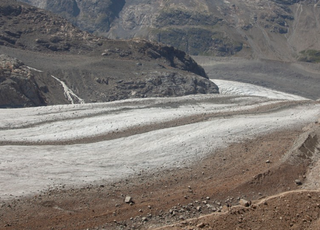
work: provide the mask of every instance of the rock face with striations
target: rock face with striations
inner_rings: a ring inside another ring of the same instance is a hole
[[[320,19],[319,0],[259,0],[255,1],[219,0],[206,1],[202,0],[176,0],[172,1],[158,0],[143,0],[139,1],[129,0],[47,0],[21,0],[58,13],[83,29],[112,38],[145,38],[171,45],[194,55],[239,56],[290,61],[298,59],[303,61],[320,62],[320,43],[318,36],[320,29],[318,23]]]
[[[86,102],[99,102],[142,97],[151,97],[178,96],[201,93],[218,93],[218,87],[209,80],[204,70],[190,56],[174,47],[139,39],[129,40],[111,40],[107,38],[93,36],[92,34],[80,30],[62,18],[43,10],[16,1],[2,0],[0,4],[0,53],[15,57],[31,67],[30,73],[34,78],[35,85],[46,87],[47,91],[38,103],[17,103],[11,106],[57,104],[66,103],[71,93]]]

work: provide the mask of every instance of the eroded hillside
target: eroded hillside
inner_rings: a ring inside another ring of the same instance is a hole
[[[167,1],[163,0],[139,1],[130,0],[126,1],[119,1],[111,0],[107,1],[51,0],[22,0],[60,14],[83,29],[92,32],[104,35],[110,38],[129,38],[140,37],[172,45],[191,54],[226,56],[235,55],[239,56],[285,60],[296,60],[318,62],[319,58],[320,43],[317,38],[319,32],[320,6],[318,0],[314,1],[307,0],[303,1],[265,0],[252,1],[246,0],[240,1],[232,0],[228,1],[222,0],[208,1],[204,0],[190,1],[181,0]]]
[[[57,104],[66,103],[66,98],[69,103],[74,103],[76,99],[83,102],[102,102],[129,98],[175,96],[193,94],[218,93],[218,87],[208,79],[204,70],[186,53],[173,47],[138,39],[132,40],[111,40],[107,38],[97,37],[87,32],[82,31],[64,19],[46,11],[15,1],[4,0],[0,2],[0,53],[8,55],[13,58],[17,58],[30,68],[31,73],[34,77],[35,83],[46,88],[45,97],[42,104]],[[18,105],[5,100],[2,105],[13,107]],[[25,104],[21,100],[18,106]],[[51,83],[55,80],[57,84]],[[50,89],[49,85],[54,85]]]

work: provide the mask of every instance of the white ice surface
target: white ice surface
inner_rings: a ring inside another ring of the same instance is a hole
[[[259,86],[247,83],[243,83],[232,81],[216,79],[210,79],[219,87],[220,93],[220,94],[227,95],[243,95],[258,96],[265,97],[271,99],[275,99],[294,100],[307,100],[306,98],[299,96],[286,93]]]
[[[126,130],[130,128],[160,123],[192,115],[200,115],[206,113],[212,113],[233,112],[260,107],[263,105],[268,105],[280,102],[278,101],[268,101],[263,98],[256,97],[222,98],[223,102],[215,103],[216,96],[211,96],[212,102],[210,102],[210,97],[204,96],[206,100],[188,104],[184,104],[177,106],[168,106],[178,99],[162,99],[167,106],[160,107],[151,104],[146,100],[145,105],[138,108],[133,107],[134,101],[131,102],[131,106],[121,108],[117,110],[108,109],[108,103],[103,107],[96,107],[93,105],[90,111],[84,110],[79,106],[80,110],[75,109],[71,111],[62,109],[60,113],[48,114],[36,111],[44,111],[44,108],[36,108],[32,110],[32,114],[28,113],[27,117],[20,116],[14,117],[8,115],[14,113],[15,109],[7,109],[4,113],[0,113],[0,118],[2,121],[0,127],[0,141],[18,141],[27,143],[30,142],[51,142],[71,140],[108,134],[113,132]],[[22,120],[26,120],[31,117],[30,121],[22,122]],[[204,98],[201,96],[192,96],[198,98]],[[188,97],[181,99],[181,103]]]
[[[208,113],[233,112],[233,116],[218,116],[210,120],[181,126],[156,130],[123,138],[86,144],[66,145],[0,145],[0,198],[10,198],[10,194],[15,195],[28,195],[51,186],[63,184],[72,185],[78,185],[95,182],[103,179],[109,181],[125,177],[141,170],[155,170],[161,167],[175,167],[190,163],[207,155],[217,148],[226,146],[230,143],[281,129],[290,128],[303,125],[317,120],[320,113],[320,104],[311,103],[298,106],[291,106],[285,109],[260,114],[236,115],[241,111],[290,99],[279,96],[281,100],[271,100],[264,97],[248,96],[242,97],[211,95],[200,95],[175,98],[167,98],[135,99],[110,103],[54,106],[20,109],[6,109],[0,110],[0,141],[22,141],[35,143],[43,141],[57,141],[104,134],[119,130],[125,130],[131,127],[148,125],[173,120],[179,117]]]

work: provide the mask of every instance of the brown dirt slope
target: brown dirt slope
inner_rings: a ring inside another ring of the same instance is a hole
[[[320,149],[320,129],[319,125],[306,127],[306,131],[296,140],[288,154],[284,157],[277,171],[269,170],[266,173],[257,175],[250,183],[241,187],[249,187],[253,184],[258,184],[263,185],[264,192],[272,188],[287,181],[295,182],[297,185],[287,189],[292,189],[303,184],[302,188],[312,188],[317,190],[301,189],[278,193],[274,195],[266,197],[262,197],[251,202],[253,203],[247,207],[241,205],[225,208],[224,213],[214,214],[204,216],[182,222],[176,225],[160,228],[158,229],[313,229],[315,230],[320,229],[320,191],[318,186],[314,186],[318,183],[318,178],[314,177],[315,173],[319,173],[318,164]],[[289,172],[290,168],[304,165],[306,163],[303,171],[300,171],[300,176],[295,178],[284,174]]]
[[[315,230],[320,228],[319,216],[320,208],[320,192],[316,190],[307,191],[303,190],[294,190],[296,191],[285,192],[277,195],[262,199],[253,203],[250,207],[236,206],[230,208],[228,212],[219,214],[210,215],[181,223],[176,226],[165,227],[160,229],[240,229],[313,229]]]
[[[7,229],[138,229],[155,228],[170,224],[163,229],[196,229],[200,228],[211,229],[318,229],[320,192],[314,191],[302,191],[301,189],[308,181],[311,168],[315,163],[318,153],[318,141],[319,123],[310,125],[308,130],[301,135],[302,130],[289,130],[270,134],[240,143],[235,143],[226,149],[222,149],[194,164],[178,169],[154,172],[151,176],[148,172],[142,172],[127,179],[110,184],[101,182],[97,185],[88,185],[82,188],[65,189],[59,187],[50,189],[36,196],[27,198],[17,197],[11,200],[2,202],[0,228]],[[244,199],[253,202],[250,207],[238,207],[239,199]],[[132,196],[132,203],[128,204],[124,202],[126,195]],[[310,143],[310,137],[318,140]],[[312,152],[305,152],[305,146]]]

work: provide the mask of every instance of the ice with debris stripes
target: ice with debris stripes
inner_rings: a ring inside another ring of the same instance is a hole
[[[215,149],[226,146],[231,143],[282,129],[286,129],[303,126],[308,123],[317,121],[320,111],[320,104],[311,101],[262,113],[243,113],[241,112],[267,105],[271,106],[280,102],[284,103],[294,97],[267,98],[260,95],[250,96],[238,96],[236,90],[233,95],[201,95],[172,98],[159,98],[135,99],[106,103],[51,106],[35,108],[15,109],[6,109],[0,110],[0,178],[0,197],[4,199],[10,198],[10,194],[15,195],[28,195],[57,184],[78,185],[97,182],[101,180],[114,180],[126,177],[142,170],[157,170],[161,168],[178,167],[194,162],[209,154],[213,153]],[[153,130],[110,140],[103,140],[69,145],[59,144],[60,141],[73,140],[127,130],[131,128],[147,126],[190,116],[202,116],[209,113],[218,114],[212,118],[165,128],[157,128]],[[37,145],[43,141],[51,142],[55,144]],[[232,116],[218,115],[223,112],[229,112]]]

